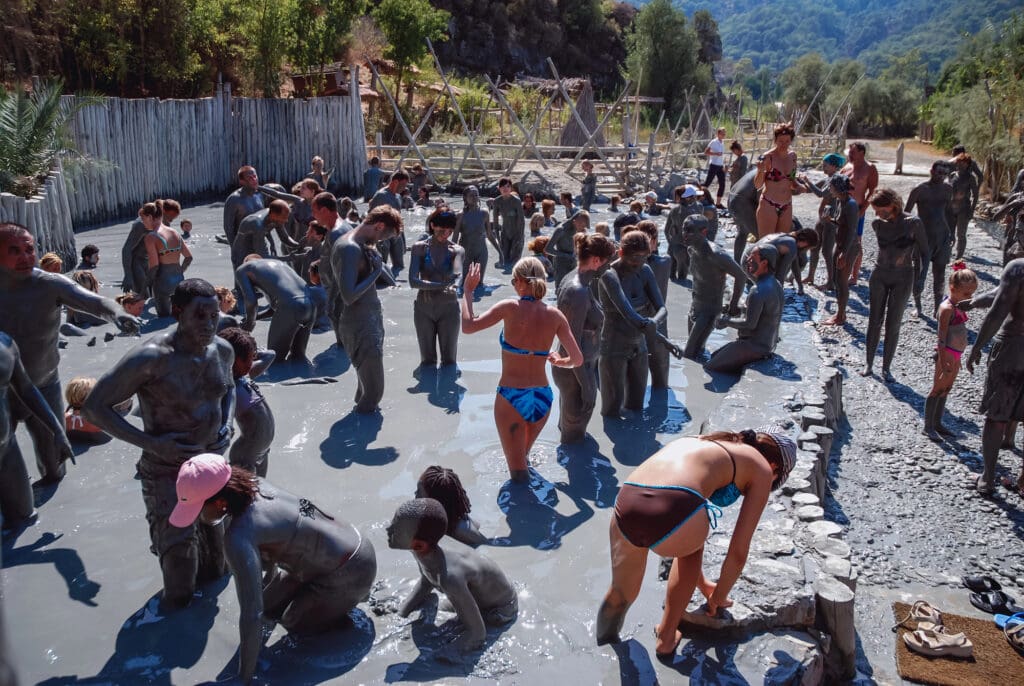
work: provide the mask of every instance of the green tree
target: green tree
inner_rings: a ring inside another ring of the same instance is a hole
[[[371,14],[386,37],[389,44],[385,52],[388,58],[394,60],[398,68],[395,87],[396,94],[400,92],[402,80],[406,69],[424,57],[427,53],[426,39],[437,41],[446,39],[445,31],[450,15],[447,11],[435,9],[428,0],[382,0]]]
[[[626,70],[632,80],[639,83],[641,90],[645,95],[664,98],[666,106],[670,111],[677,112],[684,108],[686,92],[692,86],[699,95],[705,94],[712,83],[710,69],[707,65],[698,65],[697,54],[699,45],[695,31],[688,23],[684,12],[672,4],[671,0],[653,0],[642,8],[636,17],[626,40],[627,51]]]
[[[700,44],[698,55],[698,61],[703,64],[712,64],[722,59],[723,53],[723,47],[718,25],[708,10],[701,9],[695,12],[692,18],[695,31]]]
[[[296,38],[288,47],[287,54],[294,67],[304,71],[318,70],[339,58],[344,52],[345,40],[354,20],[366,8],[363,0],[295,0],[288,21],[290,30]],[[318,92],[324,87],[323,77],[313,80],[314,92]]]
[[[81,109],[98,103],[100,99],[94,96],[79,96],[71,107],[62,106],[63,82],[53,79],[30,93],[20,87],[13,91],[0,90],[0,192],[9,192],[30,198],[39,188],[58,156],[77,156],[69,129],[70,124]]]
[[[281,84],[281,69],[286,53],[286,47],[296,39],[287,20],[294,12],[295,0],[250,0],[253,6],[247,14],[248,20],[246,29],[250,39],[251,48],[248,52],[247,62],[254,89],[261,93],[264,97],[278,97]]]

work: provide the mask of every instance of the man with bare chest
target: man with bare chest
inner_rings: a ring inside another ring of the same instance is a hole
[[[862,142],[852,142],[848,150],[848,162],[840,172],[849,177],[851,184],[850,197],[856,201],[859,209],[859,216],[857,228],[858,244],[858,250],[861,245],[860,241],[864,230],[866,212],[869,206],[869,200],[879,183],[879,174],[876,166],[866,160],[866,144]],[[863,251],[859,250],[849,281],[850,285],[855,285],[858,281],[861,264],[861,258]]]
[[[384,332],[382,307],[376,291],[377,282],[381,277],[392,286],[396,283],[390,272],[384,268],[382,257],[376,250],[377,243],[399,235],[403,226],[400,212],[387,205],[381,205],[369,211],[361,225],[344,235],[331,248],[330,261],[337,280],[336,290],[341,303],[337,334],[356,371],[358,383],[355,399],[355,411],[366,414],[376,412],[383,396],[384,380],[383,354]]]
[[[230,442],[234,406],[233,351],[228,342],[216,336],[219,308],[215,289],[203,279],[186,279],[177,286],[172,297],[172,313],[179,323],[172,331],[156,335],[132,350],[98,381],[82,409],[87,419],[113,436],[137,446],[143,450],[138,465],[153,551],[159,557],[163,576],[163,603],[171,608],[188,605],[197,584],[224,574],[222,529],[198,524],[179,529],[167,521],[178,500],[175,485],[180,465],[193,455],[212,452],[222,454]],[[113,407],[134,395],[138,395],[143,425],[142,430],[127,421]]]

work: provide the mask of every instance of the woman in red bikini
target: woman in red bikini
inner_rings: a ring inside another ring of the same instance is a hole
[[[719,432],[676,440],[642,463],[625,481],[617,497],[610,529],[612,582],[599,611],[596,628],[598,645],[618,641],[626,612],[640,592],[650,549],[662,557],[674,558],[669,578],[662,621],[656,628],[656,655],[666,657],[674,653],[681,637],[677,627],[696,587],[707,599],[707,613],[714,617],[720,609],[733,605],[728,595],[744,568],[752,537],[772,491],[783,486],[795,464],[797,446],[790,436],[776,425],[738,432]],[[716,584],[705,579],[702,569],[704,542],[723,510],[743,496],[731,541]]]
[[[775,146],[759,158],[756,166],[757,172],[754,182],[755,187],[762,191],[756,214],[756,218],[759,238],[774,233],[787,233],[791,231],[793,215],[792,196],[803,189],[796,181],[797,161],[796,153],[788,149],[795,134],[792,124],[785,123],[776,125],[774,131]]]

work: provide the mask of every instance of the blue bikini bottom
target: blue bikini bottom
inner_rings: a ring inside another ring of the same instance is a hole
[[[549,385],[535,387],[519,388],[504,386],[497,386],[497,393],[506,399],[520,415],[524,420],[531,423],[539,421],[548,415],[553,401],[553,392]]]

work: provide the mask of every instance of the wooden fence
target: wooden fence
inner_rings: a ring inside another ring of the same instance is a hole
[[[66,268],[70,269],[78,262],[78,258],[69,205],[69,196],[66,189],[63,170],[58,162],[56,169],[49,174],[43,187],[37,195],[30,199],[24,198],[7,193],[0,194],[0,222],[14,222],[28,227],[36,240],[37,253],[40,257],[47,252],[54,252],[61,256]]]
[[[102,105],[81,109],[73,125],[73,135],[80,151],[97,161],[70,179],[69,196],[70,211],[74,224],[81,227],[134,215],[142,203],[158,198],[190,200],[228,192],[237,185],[236,169],[246,164],[255,166],[262,182],[276,181],[288,187],[308,173],[313,155],[324,157],[327,168],[335,168],[330,182],[347,193],[361,188],[366,159],[364,122],[358,96],[335,96],[305,99],[257,99],[232,97],[229,86],[219,87],[214,97],[189,100],[127,99],[105,98]],[[352,93],[359,92],[354,68]]]

